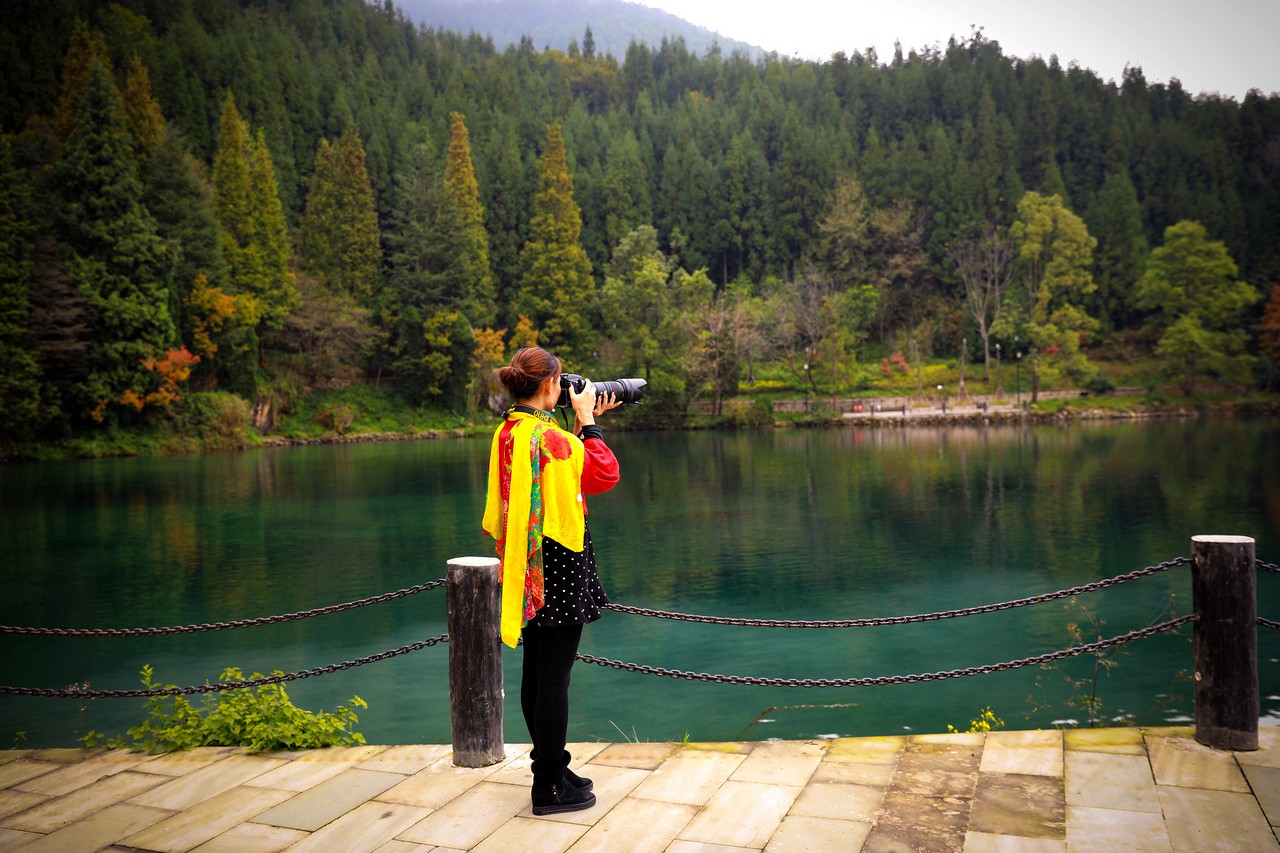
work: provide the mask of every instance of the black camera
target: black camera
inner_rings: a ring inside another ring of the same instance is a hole
[[[622,379],[594,382],[597,398],[606,397],[613,393],[616,400],[624,405],[639,402],[643,395],[643,388],[648,384],[644,378],[626,378]],[[561,393],[556,404],[556,408],[567,408],[571,406],[569,388],[580,394],[585,387],[587,380],[577,374],[562,374],[560,379]]]

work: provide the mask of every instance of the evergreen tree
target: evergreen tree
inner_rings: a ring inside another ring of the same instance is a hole
[[[326,139],[321,139],[317,151],[300,229],[299,253],[302,267],[323,285],[332,289],[342,272],[337,238],[339,212],[337,200],[338,175],[341,165],[339,151]]]
[[[1256,288],[1237,279],[1238,269],[1222,241],[1210,240],[1201,223],[1185,220],[1166,228],[1162,245],[1152,251],[1148,266],[1138,283],[1136,293],[1138,307],[1155,312],[1154,323],[1162,334],[1155,348],[1186,394],[1193,393],[1197,379],[1207,374],[1231,382],[1246,383],[1252,359],[1244,350],[1249,337],[1243,322],[1244,312],[1261,298]]]
[[[59,139],[65,143],[75,125],[79,101],[84,94],[90,82],[92,64],[96,59],[109,69],[110,61],[105,43],[99,34],[91,33],[84,21],[77,20],[73,27],[64,60],[61,82],[58,98],[51,121],[52,126]]]
[[[351,295],[368,305],[381,290],[380,274],[381,254],[377,211],[367,169],[366,155],[357,130],[349,125],[336,149],[326,141],[322,141],[316,157],[316,166],[308,198],[301,245],[303,263],[321,284],[335,291]]]
[[[30,307],[27,289],[31,273],[30,242],[32,228],[29,218],[30,186],[12,161],[10,140],[0,136],[0,442],[29,436],[39,424],[41,405],[41,369],[32,352],[28,332],[30,321]]]
[[[1126,170],[1109,173],[1087,218],[1090,232],[1098,235],[1098,250],[1095,256],[1094,278],[1098,288],[1087,305],[1107,329],[1127,328],[1133,322],[1133,288],[1142,273],[1148,251],[1148,246],[1142,224],[1140,202]]]
[[[285,316],[301,303],[289,262],[292,253],[274,168],[264,135],[260,131],[250,157],[250,201],[248,213],[249,247],[252,258],[251,267],[256,275],[249,283],[249,290],[258,300],[261,329],[269,331],[280,329]],[[373,266],[376,271],[377,234],[375,229],[372,236],[375,248]],[[361,274],[367,273],[367,266],[360,266]]]
[[[517,302],[517,310],[530,316],[541,330],[544,346],[558,353],[562,359],[584,363],[590,353],[591,321],[589,314],[595,295],[595,286],[590,261],[579,242],[582,226],[579,208],[573,197],[573,180],[569,173],[562,134],[558,125],[548,125],[544,149],[539,161],[541,187],[534,200],[534,213],[530,226],[530,236],[520,255],[521,289]]]
[[[176,331],[162,274],[171,254],[157,233],[156,221],[141,203],[142,193],[121,98],[108,69],[96,58],[92,64],[89,84],[79,102],[76,117],[57,171],[57,182],[63,202],[63,233],[73,256],[70,268],[74,284],[87,303],[93,348],[90,372],[79,394],[77,416],[91,414],[95,421],[103,420],[111,406],[121,402],[126,392],[142,393],[156,378],[142,365],[176,343]]]
[[[165,275],[170,310],[178,325],[182,342],[194,344],[194,319],[181,307],[190,302],[198,278],[204,278],[204,290],[215,289],[220,293],[227,282],[228,269],[224,257],[219,225],[211,192],[202,174],[203,168],[186,150],[175,130],[165,132],[163,141],[143,168],[144,200],[157,221],[159,229],[174,245],[175,256]],[[211,375],[215,365],[212,351],[196,348],[202,359],[197,369],[198,374]]]
[[[489,242],[484,223],[484,210],[480,203],[479,188],[474,171],[467,127],[461,114],[451,113],[450,140],[444,174],[444,182],[454,196],[457,209],[461,212],[466,225],[465,266],[467,277],[462,283],[461,307],[465,316],[477,327],[491,324],[495,319],[494,290],[489,255]]]
[[[148,160],[165,141],[165,121],[158,103],[153,98],[149,74],[141,59],[135,55],[132,59],[128,71],[123,96],[129,131],[134,144],[134,155],[142,162]]]

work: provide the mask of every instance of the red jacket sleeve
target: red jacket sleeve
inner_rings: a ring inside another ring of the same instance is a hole
[[[618,463],[613,453],[601,438],[588,438],[583,441],[585,458],[581,483],[584,494],[597,494],[609,491],[620,479]]]

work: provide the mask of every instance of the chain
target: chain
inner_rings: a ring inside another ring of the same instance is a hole
[[[6,626],[0,625],[0,634],[16,634],[79,637],[153,636],[214,631],[270,624],[346,611],[373,604],[381,603],[444,586],[446,581],[442,579],[355,601],[287,614],[248,619],[178,626],[132,628],[89,629],[41,628]]]
[[[138,698],[200,694],[255,687],[298,680],[348,669],[388,659],[448,641],[448,635],[444,634],[362,658],[310,669],[252,679],[222,682],[197,686],[126,690],[97,690],[73,687],[61,690],[0,686],[0,694],[62,698]]]
[[[919,623],[1007,610],[1037,604],[1099,590],[1190,563],[1190,558],[1179,557],[1174,559],[1114,577],[1059,591],[1016,600],[961,609],[905,616],[836,620],[819,620],[813,621],[760,619],[683,614],[616,604],[607,604],[602,608],[624,613],[690,622],[757,627],[805,628],[847,628]]]
[[[1272,563],[1265,562],[1260,559],[1256,559],[1255,561],[1257,568],[1273,573],[1280,573],[1280,565]]]
[[[1176,619],[1100,641],[1024,659],[969,668],[931,673],[857,678],[825,679],[797,679],[723,675],[675,670],[599,658],[591,655],[579,654],[577,658],[587,663],[644,674],[715,683],[781,687],[802,687],[806,688],[872,686],[906,684],[986,674],[1046,663],[1080,655],[1100,652],[1132,641],[1175,629],[1196,619],[1196,615],[1189,614]]]
[[[1280,630],[1280,622],[1279,622],[1262,617],[1256,617],[1257,624],[1273,629]]]

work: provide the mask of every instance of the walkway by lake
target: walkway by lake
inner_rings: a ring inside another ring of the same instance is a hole
[[[571,745],[578,773],[593,778],[599,803],[590,810],[543,818],[530,815],[528,746],[508,745],[506,761],[484,769],[456,768],[448,745],[378,746],[255,755],[233,748],[211,748],[153,757],[119,750],[17,750],[0,753],[0,851],[182,851],[254,853],[273,851],[465,851],[739,853],[746,851],[967,851],[971,853],[1097,851],[1280,851],[1280,728],[1262,728],[1258,752],[1218,752],[1197,744],[1190,728],[1127,729],[1028,731],[720,744],[600,743]]]

